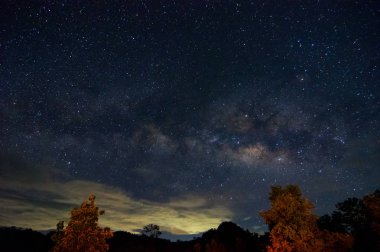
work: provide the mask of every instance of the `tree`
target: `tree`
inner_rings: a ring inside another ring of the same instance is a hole
[[[351,233],[359,233],[364,227],[368,220],[368,218],[363,201],[363,200],[355,198],[349,198],[343,202],[335,204],[338,210],[333,213],[333,219],[340,220],[346,232]]]
[[[98,225],[98,220],[99,216],[104,214],[104,211],[100,211],[95,204],[95,196],[90,194],[88,200],[84,201],[79,208],[74,208],[71,212],[71,217],[67,227],[64,230],[63,237],[58,240],[52,251],[57,252],[104,252],[108,250],[108,245],[105,240],[112,237],[110,228],[100,228]]]
[[[366,235],[363,240],[363,243],[367,244],[367,252],[368,251],[380,251],[380,190],[376,190],[374,193],[367,195],[363,198],[363,203],[366,209],[368,222],[367,225],[366,232],[364,232]]]
[[[314,206],[309,200],[302,196],[300,188],[295,185],[289,185],[284,188],[277,186],[273,186],[270,194],[271,208],[267,211],[261,212],[260,214],[269,226],[271,243],[268,248],[268,252],[306,252],[311,251],[315,252],[324,251],[344,251],[349,250],[352,243],[351,237],[345,234],[333,233],[326,231],[323,232],[318,229],[317,222],[318,217],[312,213]]]
[[[57,226],[56,231],[52,234],[51,239],[54,243],[57,243],[63,238],[64,234],[64,221],[59,221],[56,226]]]
[[[226,252],[226,249],[224,245],[219,241],[215,239],[213,239],[208,243],[207,243],[205,247],[206,247],[205,251],[208,252]]]
[[[331,215],[325,215],[321,217],[318,221],[318,225],[321,229],[326,230],[343,233],[349,233],[355,235],[362,233],[366,227],[368,222],[368,215],[363,200],[356,198],[349,198],[335,205],[337,209]]]
[[[147,237],[157,238],[162,234],[158,225],[153,224],[149,224],[145,226],[144,226],[142,231],[142,235],[149,236]]]
[[[354,198],[349,198],[342,202],[336,204],[336,210],[330,215],[323,216],[319,219],[318,224],[321,229],[325,230],[351,234],[355,239],[355,251],[380,251],[380,191],[378,190],[366,196],[362,199]]]

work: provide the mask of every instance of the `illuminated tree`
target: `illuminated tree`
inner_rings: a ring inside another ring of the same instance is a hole
[[[154,238],[158,238],[161,234],[161,232],[159,226],[154,224],[151,224],[144,226],[142,232],[143,235]]]
[[[62,238],[58,240],[52,251],[55,252],[104,252],[108,250],[108,245],[105,240],[113,236],[110,228],[100,228],[98,225],[98,220],[99,216],[104,214],[104,211],[100,211],[95,204],[95,195],[90,195],[88,200],[84,201],[79,208],[74,208],[71,212],[71,218],[65,230]]]
[[[272,188],[270,195],[271,205],[271,209],[260,213],[268,225],[269,224],[271,244],[268,248],[268,252],[294,252],[345,251],[349,249],[352,244],[352,240],[349,235],[327,232],[321,232],[318,228],[316,222],[318,218],[312,211],[314,207],[312,203],[302,195],[300,188],[294,185],[289,185],[284,188],[277,186]]]

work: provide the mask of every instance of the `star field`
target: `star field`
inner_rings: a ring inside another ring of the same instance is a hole
[[[380,5],[370,1],[268,1],[150,1],[142,0],[113,3],[58,1],[3,1],[0,5],[0,175],[0,203],[0,225],[26,225],[41,229],[55,226],[56,220],[91,192],[98,192],[110,213],[108,225],[116,229],[135,230],[149,220],[174,233],[196,233],[212,228],[196,224],[194,220],[217,226],[219,221],[229,219],[250,230],[266,230],[257,213],[268,206],[268,194],[271,185],[297,183],[315,205],[318,215],[330,212],[336,202],[355,196],[359,197],[378,188],[380,183],[380,69]],[[47,214],[34,220],[20,218],[24,212],[37,206]],[[193,220],[185,223],[170,219],[172,210]],[[164,215],[150,220],[145,208],[155,209]]]

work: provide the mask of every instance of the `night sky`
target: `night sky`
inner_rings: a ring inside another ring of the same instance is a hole
[[[257,213],[269,207],[268,195],[271,185],[297,184],[315,205],[317,214],[330,213],[336,203],[350,197],[361,197],[380,187],[380,4],[376,1],[134,1],[16,1],[7,0],[0,3],[0,226],[28,227],[39,230],[54,228],[59,219],[68,220],[70,208],[78,205],[93,192],[97,197],[97,204],[107,212],[100,221],[114,230],[136,231],[149,223],[158,224],[163,230],[176,234],[193,234],[217,227],[221,221],[230,220],[252,231],[266,231],[266,226]]]

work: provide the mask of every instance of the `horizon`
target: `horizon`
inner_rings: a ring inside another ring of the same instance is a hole
[[[201,236],[206,232],[211,230],[215,230],[223,223],[227,222],[231,222],[230,220],[225,220],[221,222],[216,226],[212,227],[196,233],[173,233],[160,227],[160,231],[163,231],[159,238],[163,239],[167,239],[174,242],[177,241],[188,241]],[[6,226],[0,226],[0,228],[14,228],[24,230],[30,229],[46,235],[50,232],[57,230],[54,227],[46,229],[35,229],[29,226],[21,226],[10,225]],[[103,214],[99,223],[101,227],[108,227],[114,232],[127,232],[136,235],[141,235],[142,228],[130,230],[126,229],[115,229],[111,226],[104,225],[104,221],[101,220],[105,217],[104,216]],[[255,229],[257,230],[250,230],[249,228],[245,228],[245,229],[236,223],[232,222],[243,229],[248,231],[254,234],[264,235],[268,231],[267,227],[261,230]],[[67,218],[59,219],[64,221],[66,226],[70,219],[69,216],[71,209],[79,207],[80,203],[76,206],[73,206],[67,213]],[[331,212],[323,214],[333,214]],[[321,217],[321,214],[316,216]],[[378,190],[380,189],[375,189]],[[100,209],[103,210],[105,209]]]
[[[180,241],[190,241],[196,238],[197,238],[201,237],[204,232],[203,232],[196,234],[173,234],[162,230],[162,234],[158,237],[156,238],[169,240],[173,242]],[[18,230],[30,230],[38,232],[46,236],[49,232],[56,231],[56,229],[39,230],[35,230],[31,228],[26,227],[6,226],[0,226],[0,229],[5,228],[5,229],[10,228],[14,228]],[[138,232],[133,233],[126,230],[112,230],[112,228],[111,227],[112,232],[126,232],[135,235],[142,236],[142,234]]]

